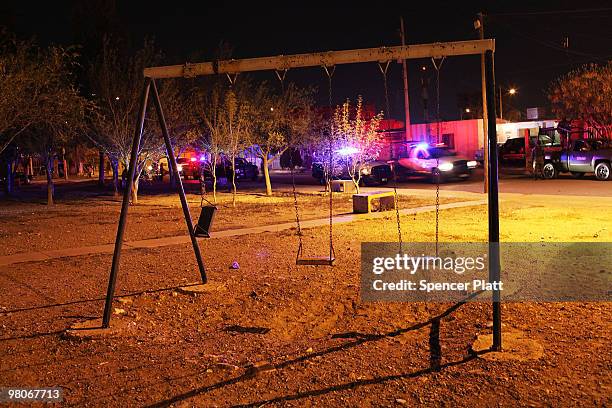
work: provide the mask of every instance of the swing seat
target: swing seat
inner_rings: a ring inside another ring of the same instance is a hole
[[[335,261],[335,257],[329,258],[331,257],[311,257],[309,258],[298,258],[296,261],[296,265],[300,265],[321,266],[333,266]]]
[[[210,238],[210,232],[214,218],[217,208],[214,206],[203,206],[197,223],[195,227],[194,232],[195,237],[206,238]]]

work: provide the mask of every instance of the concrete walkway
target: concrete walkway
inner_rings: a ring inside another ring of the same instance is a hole
[[[60,258],[114,253],[114,243],[102,245],[23,253],[0,257],[0,267],[18,263],[43,261]],[[224,230],[212,233],[211,239],[223,238],[270,232],[278,232],[295,228],[295,222],[284,223],[236,229]],[[131,249],[150,248],[190,243],[190,237],[185,235],[125,242],[122,247],[127,250]],[[393,212],[378,212],[367,214],[349,214],[334,216],[333,225],[363,220],[382,218],[393,215]],[[439,205],[441,210],[484,205],[487,200],[474,200],[468,201],[444,204]],[[435,205],[399,210],[401,215],[412,215],[426,212],[435,211]],[[328,218],[301,221],[302,228],[311,228],[325,226],[330,222]]]

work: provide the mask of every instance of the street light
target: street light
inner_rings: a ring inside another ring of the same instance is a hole
[[[499,99],[500,115],[500,119],[503,119],[503,94],[502,87],[500,84],[499,89]],[[507,88],[508,95],[513,95],[517,94],[517,89],[513,87],[509,88]]]

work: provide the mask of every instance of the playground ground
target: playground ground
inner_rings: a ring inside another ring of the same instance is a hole
[[[490,333],[490,305],[486,303],[447,304],[433,303],[361,303],[359,297],[359,250],[361,241],[395,241],[397,234],[393,212],[387,217],[342,224],[335,227],[336,267],[295,267],[295,229],[201,241],[201,250],[209,272],[209,290],[196,296],[182,293],[177,287],[198,281],[196,262],[189,244],[126,250],[123,254],[111,334],[95,339],[74,339],[63,334],[72,323],[101,316],[111,258],[110,254],[88,255],[0,266],[0,386],[62,386],[67,406],[353,406],[498,406],[604,406],[612,404],[610,331],[611,303],[503,303],[504,333],[520,333],[542,348],[542,353],[514,360],[491,361],[485,354],[477,356],[469,350],[477,335]],[[25,253],[30,249],[71,248],[113,242],[120,204],[105,196],[94,198],[75,197],[51,209],[36,204],[2,203],[2,255]],[[612,242],[612,198],[570,197],[509,194],[500,197],[501,239],[507,241]],[[185,234],[184,222],[175,196],[143,196],[141,203],[131,208],[127,241]],[[225,195],[216,226],[220,230],[290,221],[294,215],[291,196],[264,197],[244,195],[234,210]],[[486,206],[442,210],[440,217],[440,239],[444,241],[486,241]],[[404,241],[428,241],[434,239],[434,212],[402,216]],[[326,226],[305,230],[305,251],[311,255],[326,254],[328,242]],[[303,218],[324,218],[327,212],[325,197],[303,196]],[[429,195],[402,196],[402,202],[416,207],[433,203]],[[350,198],[337,198],[338,213],[350,212]],[[467,200],[463,196],[444,193],[443,202]],[[195,211],[200,201],[190,196]],[[228,268],[236,260],[241,269]]]

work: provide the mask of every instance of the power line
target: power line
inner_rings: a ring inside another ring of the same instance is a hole
[[[535,72],[548,69],[555,68],[559,68],[569,66],[579,66],[583,65],[588,64],[589,60],[579,60],[573,62],[543,65],[539,65],[535,67],[526,69],[507,71],[502,71],[506,74],[511,75],[524,73]]]
[[[573,14],[594,13],[598,13],[606,11],[612,11],[612,8],[596,8],[586,9],[566,10],[544,11],[524,12],[502,13],[486,14],[487,17],[496,17],[519,16],[544,15],[565,14]]]
[[[551,42],[542,40],[538,38],[527,35],[522,32],[516,31],[508,25],[503,23],[497,23],[504,27],[515,35],[517,35],[532,41],[538,43],[543,46],[562,52],[579,56],[584,57],[590,58],[598,61],[606,63],[610,59],[611,55],[600,56],[569,49]]]

